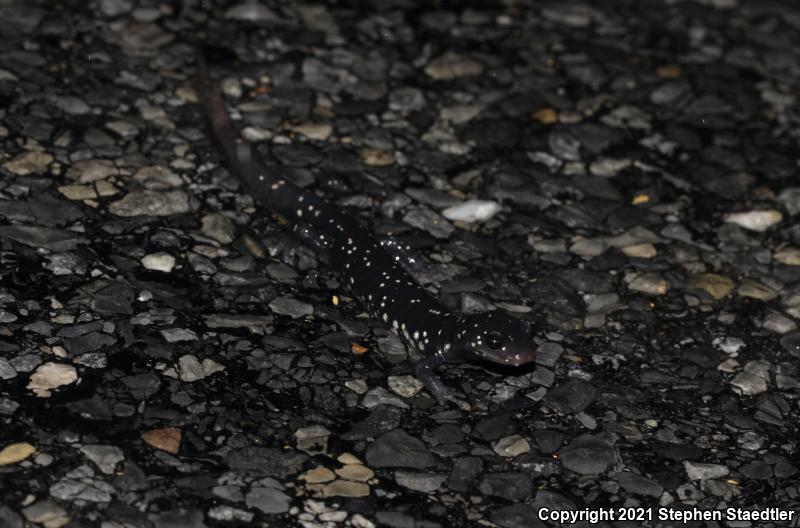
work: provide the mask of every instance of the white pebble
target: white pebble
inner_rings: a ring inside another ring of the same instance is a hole
[[[484,200],[469,200],[460,204],[449,207],[442,211],[443,216],[452,221],[459,221],[467,223],[483,222],[488,220],[495,216],[502,208],[497,202]]]
[[[728,475],[730,471],[727,466],[719,464],[701,463],[688,461],[684,461],[683,465],[690,480],[706,480],[720,478]]]
[[[780,222],[783,218],[782,213],[776,210],[765,210],[761,211],[752,211],[728,214],[725,218],[725,222],[732,223],[749,230],[761,232],[765,231],[774,225]]]
[[[176,261],[175,257],[165,252],[156,253],[147,255],[140,260],[146,269],[165,272],[168,273],[175,267]]]
[[[31,390],[39,397],[51,397],[51,390],[75,382],[78,378],[76,370],[73,366],[59,363],[47,362],[38,367],[34,374],[30,377],[30,381],[26,388]]]

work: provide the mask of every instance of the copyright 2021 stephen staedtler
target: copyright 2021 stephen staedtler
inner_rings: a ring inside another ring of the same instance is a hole
[[[666,507],[625,507],[591,508],[576,510],[562,510],[544,507],[537,509],[537,514],[540,520],[569,524],[580,522],[596,523],[614,521],[636,521],[640,522],[655,521],[669,521],[685,523],[697,521],[757,521],[790,522],[799,517],[796,510],[775,507],[746,509],[742,508],[729,508],[718,510],[707,510],[694,508],[688,509],[678,509]]]

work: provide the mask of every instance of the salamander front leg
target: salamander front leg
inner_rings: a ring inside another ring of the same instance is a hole
[[[299,222],[292,225],[292,230],[296,237],[302,241],[307,246],[318,253],[325,261],[329,261],[331,249],[330,242],[324,235],[309,224],[303,222]]]
[[[451,403],[465,411],[471,411],[471,406],[465,399],[465,395],[445,384],[444,382],[436,371],[439,366],[447,361],[447,357],[440,354],[434,354],[424,358],[417,363],[415,370],[416,377],[422,381],[430,393],[436,398],[439,403],[443,405],[447,402]]]

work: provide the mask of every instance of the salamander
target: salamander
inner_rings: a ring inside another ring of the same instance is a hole
[[[462,394],[445,384],[437,372],[438,367],[446,363],[486,360],[497,364],[518,366],[530,363],[535,359],[532,323],[497,312],[455,313],[445,308],[409,275],[403,267],[399,256],[390,254],[366,228],[340,208],[317,195],[295,186],[284,177],[271,171],[253,147],[241,137],[234,127],[228,114],[220,90],[212,82],[206,61],[202,52],[198,54],[198,94],[211,131],[224,154],[228,167],[239,179],[258,204],[285,218],[295,231],[319,251],[324,253],[357,299],[372,317],[381,320],[409,346],[416,347],[424,357],[415,365],[415,374],[440,404],[448,402],[465,409],[470,409]]]

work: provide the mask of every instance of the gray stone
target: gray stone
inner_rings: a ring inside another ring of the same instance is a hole
[[[206,528],[203,512],[198,509],[191,509],[182,507],[171,510],[164,511],[157,514],[152,514],[149,516],[155,528]]]
[[[739,470],[746,478],[757,480],[765,480],[773,477],[773,472],[771,466],[762,460],[755,460],[739,468]]]
[[[442,484],[448,476],[434,473],[422,473],[402,471],[395,471],[395,479],[398,484],[406,488],[424,493],[431,493],[437,490]]]
[[[549,391],[543,401],[547,405],[565,414],[572,414],[585,410],[593,401],[597,390],[587,382],[580,380],[569,380],[563,384]]]
[[[277,314],[290,316],[292,319],[313,315],[314,311],[313,306],[289,296],[282,296],[274,299],[270,302],[269,307],[273,312]]]
[[[462,77],[478,75],[483,71],[483,65],[467,56],[452,52],[448,52],[432,60],[425,68],[425,73],[434,80],[450,80]]]
[[[48,11],[30,5],[13,3],[0,6],[0,34],[8,35],[23,34],[27,34],[32,32],[37,28]]]
[[[109,205],[109,211],[113,214],[123,217],[148,216],[166,216],[191,212],[197,208],[197,202],[192,196],[181,190],[165,192],[160,192],[149,190],[141,190],[131,192],[121,199]]]
[[[124,14],[130,11],[133,6],[131,2],[127,0],[101,0],[99,5],[102,13],[108,17],[116,17]]]
[[[203,359],[201,363],[195,355],[187,354],[179,358],[178,363],[178,375],[181,380],[187,382],[192,382],[204,379],[209,376],[217,372],[223,371],[224,367],[218,363],[208,358]]]
[[[145,400],[157,393],[161,385],[161,381],[158,375],[151,373],[144,373],[136,375],[123,377],[120,381],[122,382],[136,400]]]
[[[267,514],[278,514],[288,512],[290,505],[290,497],[279,490],[273,488],[263,487],[257,487],[250,490],[245,499],[246,504],[250,507],[255,508]]]
[[[179,176],[166,167],[158,165],[152,165],[138,169],[134,176],[134,180],[139,182],[147,189],[158,191],[180,186],[183,182]]]
[[[207,236],[223,244],[229,244],[234,240],[235,234],[235,228],[232,221],[224,215],[214,213],[206,215],[202,218],[202,232]]]
[[[69,501],[81,500],[89,502],[104,503],[110,502],[116,493],[115,489],[104,481],[88,477],[71,478],[65,477],[58,481],[50,487],[49,491],[51,496],[60,500]],[[76,472],[76,471],[68,473],[68,476]]]
[[[389,95],[389,108],[395,111],[406,113],[420,110],[424,108],[426,103],[423,92],[417,88],[411,87],[404,87],[392,91]]]
[[[658,483],[632,472],[622,472],[616,474],[614,478],[624,490],[637,495],[648,496],[660,498],[665,489]]]
[[[619,460],[612,438],[604,434],[592,435],[580,435],[562,449],[560,459],[563,466],[567,469],[576,473],[585,475],[602,473]]]
[[[250,472],[260,475],[283,479],[298,472],[308,459],[307,455],[291,451],[282,451],[278,449],[258,446],[248,446],[230,451],[225,458],[230,468],[234,470]]]
[[[499,455],[505,457],[513,457],[530,451],[530,445],[524,437],[520,435],[511,435],[499,439],[493,446],[494,451]]]
[[[728,475],[731,471],[725,465],[717,464],[703,463],[688,461],[684,461],[683,464],[687,474],[687,477],[691,480],[706,480],[720,478]]]
[[[169,329],[164,329],[159,331],[167,342],[171,343],[193,341],[199,340],[197,334],[192,330],[180,328],[173,328]]]
[[[385,405],[378,405],[372,409],[369,415],[363,420],[355,424],[351,430],[342,434],[343,439],[349,441],[363,440],[370,437],[376,437],[397,428],[400,424],[403,413],[401,409],[395,406]]]
[[[13,226],[0,226],[0,238],[7,238],[28,246],[35,247],[42,247],[52,251],[61,252],[70,251],[76,249],[79,244],[87,242],[87,239],[79,233],[61,229],[33,226],[26,226],[17,225]]]
[[[160,48],[174,40],[174,34],[165,31],[155,24],[147,22],[137,22],[126,25],[118,35],[120,44],[128,54],[136,56],[151,56],[156,54]]]
[[[254,329],[267,327],[273,322],[273,318],[267,315],[249,314],[226,314],[215,314],[203,316],[207,326],[212,329],[221,328],[250,328]]]
[[[70,519],[68,512],[58,505],[56,502],[49,499],[44,499],[36,502],[22,509],[23,516],[30,522],[42,524],[46,526],[61,526],[67,523]]]
[[[433,456],[419,439],[411,436],[402,429],[398,428],[382,435],[367,448],[366,459],[369,466],[373,468],[392,467],[423,469],[433,466],[435,462]]]
[[[448,238],[454,230],[452,224],[444,218],[429,209],[421,207],[411,207],[403,218],[404,222],[419,229],[427,232],[437,238]]]
[[[46,173],[50,164],[54,159],[52,155],[46,152],[36,150],[25,152],[8,161],[3,163],[3,167],[10,172],[16,175],[21,176],[35,174],[41,174]]]
[[[383,387],[376,387],[370,390],[369,390],[362,401],[364,407],[369,409],[378,406],[384,406],[386,405],[398,407],[404,409],[410,408],[408,404],[398,397],[390,393]]]
[[[83,115],[87,114],[91,111],[91,107],[81,98],[72,96],[56,96],[51,99],[53,104],[65,113],[73,115]]]
[[[528,474],[519,472],[498,472],[484,475],[479,484],[478,488],[481,493],[502,498],[511,501],[523,501],[531,497],[533,489],[533,484],[531,478]]]
[[[14,511],[9,507],[4,505],[0,505],[0,526],[7,528],[23,528],[23,524],[22,517]]]
[[[115,446],[107,445],[85,445],[80,447],[80,451],[98,467],[104,474],[114,474],[117,464],[125,459],[125,457],[121,449]]]
[[[5,380],[11,379],[17,376],[17,372],[12,366],[7,359],[0,357],[0,379]]]
[[[263,22],[274,21],[278,19],[275,13],[269,7],[257,2],[243,2],[229,9],[225,13],[225,17],[229,19],[246,21],[251,22]]]

